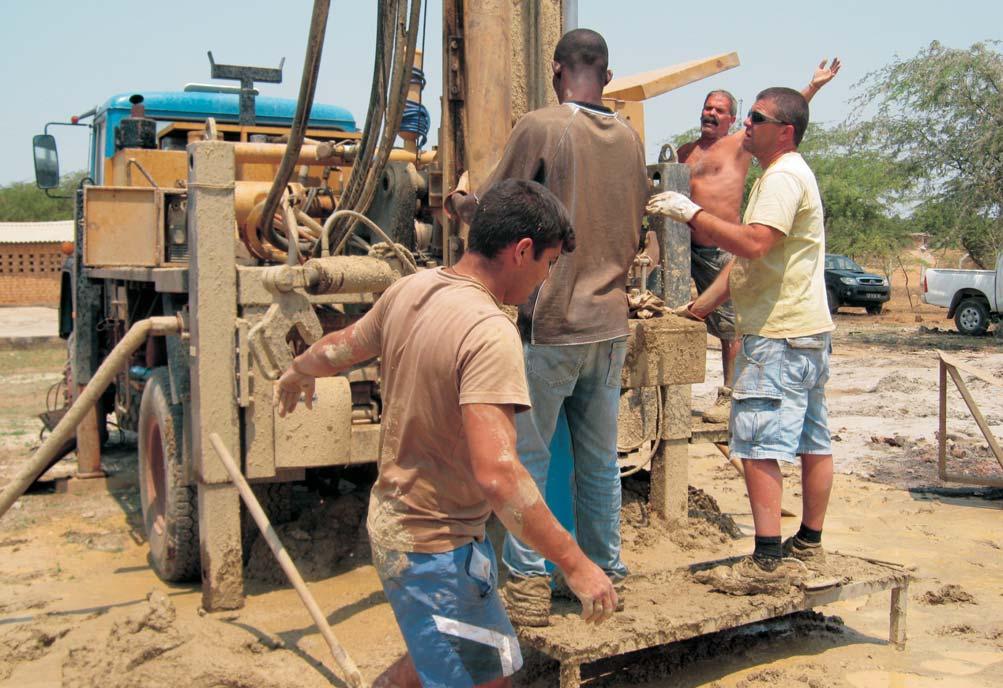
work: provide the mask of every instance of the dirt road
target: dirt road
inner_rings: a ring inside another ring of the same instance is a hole
[[[937,381],[934,348],[945,349],[1003,378],[1003,352],[995,338],[968,339],[946,332],[923,333],[920,327],[950,327],[931,312],[922,323],[893,300],[891,312],[877,319],[848,312],[839,316],[829,391],[838,476],[824,538],[827,548],[900,562],[914,568],[907,649],[900,653],[887,644],[888,593],[830,605],[817,612],[692,641],[677,649],[645,652],[590,667],[585,674],[594,686],[711,686],[749,688],[764,686],[914,687],[997,686],[1003,665],[1003,505],[999,492],[978,496],[938,493],[935,463]],[[106,462],[112,474],[112,494],[30,494],[0,521],[0,686],[123,686],[262,687],[342,685],[324,643],[290,588],[281,583],[259,541],[252,550],[246,608],[234,613],[203,614],[196,586],[166,586],[149,569],[138,513],[133,445],[126,441],[108,451]],[[366,486],[361,474],[342,474],[295,493],[303,516],[281,530],[336,632],[368,679],[403,652],[404,647],[369,560],[362,524]],[[711,445],[691,445],[691,484],[708,493],[737,523],[743,536],[734,540],[702,520],[686,532],[665,533],[647,516],[633,487],[625,498],[625,559],[639,573],[751,550],[751,518],[743,485]],[[42,409],[46,389],[59,377],[63,354],[54,348],[0,353],[0,485],[28,455],[38,433],[29,413]],[[1002,476],[956,392],[951,397],[952,460],[964,469]],[[1003,431],[1003,396],[992,386],[975,380],[970,386],[997,435]],[[556,665],[531,655],[519,685],[550,686],[557,684]],[[708,382],[695,388],[696,405],[711,403],[717,381],[718,352],[708,351]],[[785,489],[784,506],[800,512],[796,472],[791,472]],[[785,520],[785,533],[796,530],[797,518]],[[339,527],[328,531],[310,526],[338,522]]]

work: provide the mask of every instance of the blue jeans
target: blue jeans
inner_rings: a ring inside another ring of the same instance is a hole
[[[523,662],[518,640],[497,591],[497,567],[492,545],[486,539],[481,542],[474,541],[451,551],[430,554],[390,551],[373,544],[373,561],[423,686],[439,688],[472,688],[512,674],[520,668]]]
[[[832,453],[824,387],[829,377],[831,337],[826,333],[798,338],[774,339],[751,335],[744,336],[736,362],[732,396],[730,452],[733,457],[745,459],[772,459],[793,463],[797,456],[805,454],[827,455]]]
[[[615,581],[629,574],[620,557],[621,544],[620,527],[621,485],[616,451],[617,427],[621,372],[626,354],[626,337],[591,344],[554,346],[524,344],[525,367],[533,409],[516,415],[517,449],[521,461],[535,481],[541,493],[546,495],[551,443],[562,403],[565,409],[572,441],[574,471],[567,478],[567,486],[573,497],[577,540],[584,553]],[[504,542],[503,560],[513,574],[525,577],[547,575],[544,558],[509,533]]]

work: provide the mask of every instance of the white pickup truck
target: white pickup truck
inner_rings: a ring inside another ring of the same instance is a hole
[[[926,269],[923,276],[923,293],[922,298],[925,303],[948,308],[948,318],[953,317],[958,331],[966,335],[983,335],[991,322],[997,322],[1000,318],[999,306],[1003,303],[1003,254],[1001,254],[994,270],[950,269]]]

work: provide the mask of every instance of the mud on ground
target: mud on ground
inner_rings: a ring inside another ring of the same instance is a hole
[[[963,359],[996,375],[1003,373],[1003,354],[993,337],[971,340],[942,332],[920,332],[932,322],[896,322],[891,315],[873,319],[851,313],[838,315],[829,403],[838,475],[824,534],[827,548],[904,563],[916,576],[909,595],[909,643],[904,653],[887,646],[888,593],[832,604],[815,611],[695,639],[670,648],[635,653],[585,667],[590,686],[716,686],[722,688],[777,686],[917,687],[996,686],[1003,663],[1001,493],[940,482],[929,450],[936,445],[937,371],[933,347],[948,348]],[[282,582],[261,542],[254,544],[246,573],[248,596],[244,610],[204,615],[198,586],[163,585],[150,570],[137,514],[133,446],[126,442],[107,449],[111,494],[29,494],[0,521],[0,686],[315,686],[344,685],[326,647],[292,590]],[[346,484],[333,477],[323,485],[296,491],[297,519],[278,527],[336,632],[367,678],[372,678],[403,652],[403,644],[372,568],[364,535],[365,483]],[[644,479],[625,481],[623,535],[626,561],[638,575],[650,575],[682,564],[740,554],[751,550],[751,519],[742,482],[711,445],[692,445],[690,466],[691,518],[687,530],[672,530],[648,511]],[[25,420],[29,406],[39,406],[63,359],[58,351],[0,367],[0,376],[16,376],[17,395],[0,400],[0,434],[14,428],[20,439],[0,446],[0,484],[26,459],[37,425]],[[992,473],[982,439],[958,395],[951,392],[948,430],[958,467]],[[517,685],[556,686],[557,665],[526,648],[527,666]],[[993,387],[972,381],[970,388],[997,434],[1003,429],[1003,399]],[[719,352],[708,350],[708,381],[694,388],[695,406],[712,404],[719,375]],[[784,507],[800,512],[797,471],[786,470]],[[644,623],[643,595],[624,611]],[[797,518],[784,520],[785,535],[797,529]]]

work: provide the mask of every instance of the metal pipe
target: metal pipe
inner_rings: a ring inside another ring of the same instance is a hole
[[[578,4],[577,0],[562,0],[562,7],[563,23],[562,34],[567,32],[578,28]]]
[[[368,256],[332,256],[325,258],[311,258],[302,265],[307,277],[306,291],[311,294],[362,293],[374,293],[383,292],[398,279],[399,275],[388,262],[382,259]]]
[[[332,162],[342,162],[351,163],[358,157],[359,144],[331,144],[324,143],[316,145],[302,145],[294,164],[324,164]],[[233,144],[236,163],[242,164],[277,164],[281,162],[287,147],[283,144],[241,142]],[[436,161],[436,151],[411,152],[403,149],[393,149],[389,155],[389,160],[411,162],[426,165]]]
[[[98,401],[108,386],[127,364],[132,354],[146,343],[148,336],[174,334],[181,330],[181,321],[175,316],[157,316],[136,322],[107,356],[86,386],[29,462],[15,477],[0,495],[0,518],[49,466],[59,450],[74,434],[77,426],[91,407]]]
[[[335,636],[327,621],[323,612],[310,592],[303,579],[253,493],[218,434],[214,432],[209,434],[209,439],[219,458],[238,491],[252,517],[283,571],[300,597],[321,634],[327,643],[335,660],[346,676],[350,686],[361,687],[366,685],[359,669]]]

